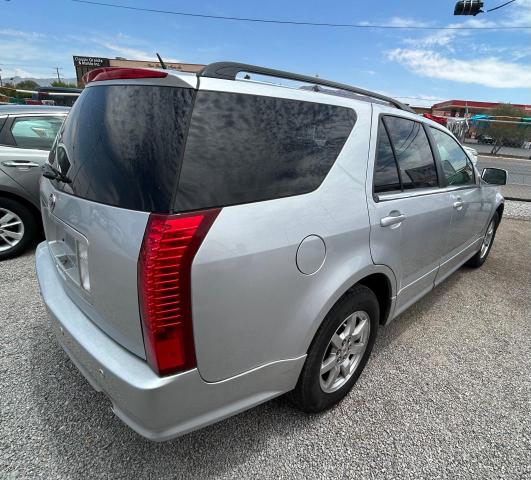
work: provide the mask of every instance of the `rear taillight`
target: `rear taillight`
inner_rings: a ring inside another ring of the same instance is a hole
[[[168,76],[167,72],[162,72],[158,70],[145,69],[141,68],[108,67],[107,67],[94,69],[88,72],[83,76],[83,80],[86,84],[91,82],[120,79],[130,79],[153,78],[164,78]]]
[[[207,233],[219,213],[219,208],[192,213],[177,215],[164,215],[152,214],[149,218],[140,254],[138,272],[139,297],[145,348],[148,364],[160,375],[167,375],[195,367],[196,363],[192,321],[191,300],[191,268],[194,257]]]

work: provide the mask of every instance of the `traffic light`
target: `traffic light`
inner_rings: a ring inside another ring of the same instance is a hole
[[[484,2],[479,0],[463,0],[456,3],[454,11],[454,15],[470,15],[475,16],[479,13],[482,13],[483,11]]]

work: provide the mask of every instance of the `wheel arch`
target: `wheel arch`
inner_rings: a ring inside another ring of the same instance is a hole
[[[331,310],[351,289],[360,284],[370,288],[375,294],[378,300],[380,308],[380,314],[379,323],[382,325],[389,323],[393,313],[397,289],[396,278],[392,270],[388,267],[384,265],[375,265],[373,264],[350,277],[339,287],[324,305],[306,341],[306,351],[310,346],[317,331],[327,315]]]
[[[380,309],[380,315],[379,322],[381,326],[387,323],[391,310],[393,296],[392,291],[391,279],[385,273],[374,273],[363,278],[357,283],[365,286],[371,290],[377,297]]]
[[[500,223],[503,215],[504,209],[504,202],[502,202],[497,206],[496,211],[497,214],[498,212],[498,224]]]

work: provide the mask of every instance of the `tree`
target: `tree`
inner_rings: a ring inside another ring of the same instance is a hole
[[[51,86],[54,87],[74,88],[77,88],[77,85],[73,83],[68,83],[61,81],[57,81],[57,80],[51,82]]]
[[[504,117],[495,119],[500,121],[492,120],[488,122],[486,127],[482,133],[491,136],[494,140],[491,152],[493,154],[497,154],[503,146],[520,145],[531,132],[530,126],[523,124],[519,125],[515,123],[504,123],[507,122],[519,122],[522,117],[526,117],[524,111],[510,104],[501,104],[490,112],[493,117]]]
[[[32,80],[26,80],[18,83],[16,86],[17,89],[30,90],[35,90],[39,87],[38,83]]]

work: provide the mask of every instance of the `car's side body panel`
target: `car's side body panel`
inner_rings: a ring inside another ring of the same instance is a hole
[[[441,262],[438,278],[445,277],[447,273],[452,272],[477,252],[483,231],[491,216],[493,204],[484,190],[478,184],[469,188],[457,189],[448,193],[452,207],[452,213],[451,222],[444,252]],[[461,203],[462,207],[455,207]]]
[[[38,205],[39,199],[39,180],[41,173],[41,167],[49,156],[47,151],[32,149],[23,149],[15,147],[5,146],[0,145],[0,167],[25,190],[26,194],[30,197],[33,204]]]
[[[330,307],[330,300],[336,298],[358,280],[357,274],[375,273],[369,250],[369,225],[364,191],[371,120],[371,105],[366,102],[356,102],[357,122],[335,164],[319,188],[308,194],[224,208],[214,223],[193,262],[192,279],[194,335],[199,372],[206,381],[218,381],[270,362],[304,355],[316,330]],[[312,275],[302,274],[297,267],[300,243],[311,234],[320,237],[325,245],[322,266]]]
[[[374,171],[378,138],[378,123],[382,114],[389,114],[417,121],[442,130],[440,126],[430,121],[379,106],[374,109],[366,192],[371,224],[371,254],[375,263],[388,266],[396,276],[398,289],[394,310],[389,320],[397,316],[421,298],[462,265],[477,252],[489,220],[502,199],[500,193],[497,202],[494,193],[497,189],[480,181],[477,171],[474,167],[477,182],[471,186],[462,187],[448,186],[443,178],[437,188],[413,190],[396,193],[373,195]],[[402,222],[385,227],[381,225],[382,219],[397,214],[405,215]],[[442,171],[438,154],[434,148],[434,159],[440,176]]]
[[[0,168],[0,197],[3,192],[12,197],[19,197],[26,201],[30,203],[38,209],[39,207],[39,202],[34,199],[27,191],[10,176],[6,172]]]

